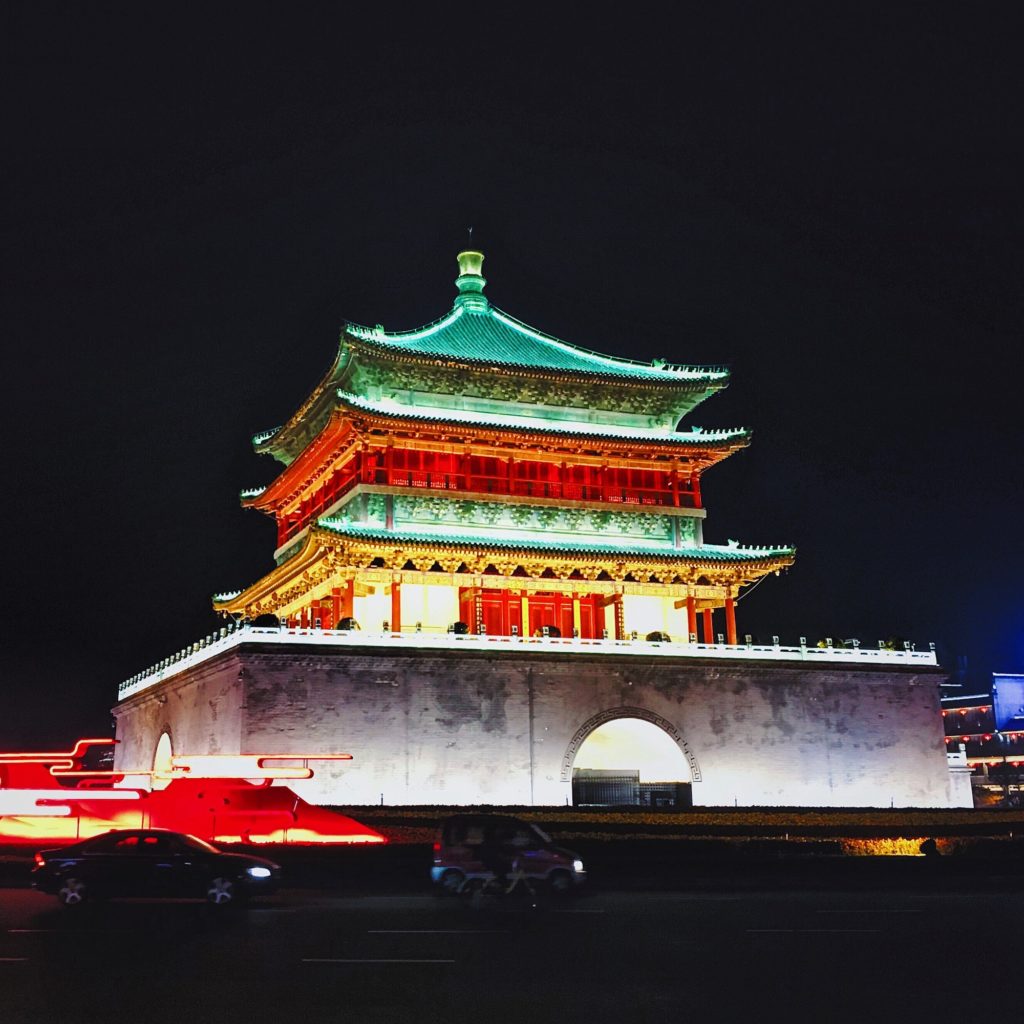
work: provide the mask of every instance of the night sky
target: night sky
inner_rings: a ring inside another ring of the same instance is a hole
[[[704,477],[707,541],[796,545],[795,568],[760,585],[738,604],[739,631],[762,641],[857,637],[867,646],[893,636],[936,648],[951,672],[966,657],[966,683],[984,689],[992,671],[1024,671],[1020,378],[1023,90],[1013,5],[850,5],[728,5],[620,9],[621,21],[568,16],[553,4],[496,16],[487,5],[382,6],[332,22],[301,14],[271,21],[254,6],[193,18],[177,5],[140,5],[99,20],[86,6],[10,5],[2,17],[4,132],[2,320],[5,514],[0,662],[0,747],[64,746],[81,735],[108,735],[118,682],[218,627],[209,595],[248,586],[272,567],[273,523],[239,507],[238,490],[270,482],[277,464],[253,455],[249,438],[293,413],[331,362],[343,320],[407,330],[442,316],[454,297],[455,258],[472,224],[493,303],[527,323],[581,346],[632,358],[731,364],[733,383],[689,418],[695,425],[753,427],[754,443]]]

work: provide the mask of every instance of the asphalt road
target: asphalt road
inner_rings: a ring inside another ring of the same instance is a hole
[[[0,889],[0,1019],[6,1024],[76,1024],[80,1022],[298,1022],[533,1022],[797,1021],[921,1021],[1016,1018],[1021,982],[1017,937],[1024,908],[1024,893],[991,891],[725,891],[705,892],[601,891],[534,911],[504,904],[476,909],[424,892],[345,896],[311,889],[284,890],[265,904],[225,916],[198,904],[116,902],[68,911],[51,898],[22,888]]]

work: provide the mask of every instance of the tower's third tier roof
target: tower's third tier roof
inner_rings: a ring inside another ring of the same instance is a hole
[[[480,309],[456,305],[446,316],[423,328],[405,332],[387,332],[382,329],[349,324],[345,328],[350,337],[384,352],[484,366],[493,365],[577,375],[582,374],[658,383],[664,385],[727,382],[730,373],[725,366],[682,365],[656,360],[644,362],[606,355],[575,346],[530,327],[488,303]]]
[[[394,332],[347,322],[343,328],[335,361],[308,398],[281,428],[263,433],[255,441],[257,449],[287,464],[326,426],[340,390],[369,400],[398,400],[413,405],[451,408],[496,415],[529,416],[546,419],[587,419],[628,428],[661,426],[663,433],[674,431],[680,420],[706,399],[728,385],[730,372],[727,366],[673,363],[661,358],[642,361],[590,351],[534,329],[492,305],[483,293],[482,253],[465,251],[459,255],[458,295],[448,313],[432,323],[414,330]],[[642,351],[653,340],[640,334],[625,339],[630,351]]]

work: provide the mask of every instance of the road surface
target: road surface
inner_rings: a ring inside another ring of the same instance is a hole
[[[198,904],[116,902],[68,911],[51,898],[20,887],[0,890],[0,1019],[6,1024],[220,1022],[317,1024],[321,1022],[530,1022],[797,1021],[926,1021],[979,1019],[999,1007],[1019,1007],[1021,976],[1016,939],[1024,911],[1024,893],[1018,891],[850,891],[682,892],[602,891],[535,911],[500,905],[476,910],[426,892],[351,896],[309,889],[286,890],[244,913],[224,915]]]

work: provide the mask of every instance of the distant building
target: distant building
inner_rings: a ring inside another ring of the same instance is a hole
[[[407,333],[347,324],[326,375],[286,423],[253,439],[281,468],[270,485],[243,492],[242,503],[274,518],[278,530],[273,569],[245,589],[213,599],[229,624],[219,633],[125,682],[116,708],[119,767],[145,767],[160,749],[181,753],[352,752],[354,761],[320,770],[303,796],[334,804],[565,804],[635,793],[637,801],[700,805],[957,806],[965,799],[946,766],[939,703],[940,670],[933,651],[900,650],[754,644],[737,623],[737,603],[746,587],[784,571],[795,561],[794,547],[706,543],[701,482],[704,472],[750,443],[749,430],[681,426],[681,421],[729,382],[728,368],[609,357],[553,338],[500,311],[485,296],[480,252],[459,253],[455,303],[439,320]],[[617,719],[639,719],[672,739],[677,776],[649,788],[628,764],[613,787],[606,776],[583,775],[577,757],[588,736]],[[623,343],[642,350],[649,340],[636,335]]]
[[[975,805],[1024,806],[1024,674],[994,673],[990,692],[942,697],[941,701],[947,750],[953,761],[961,761],[970,771]]]

